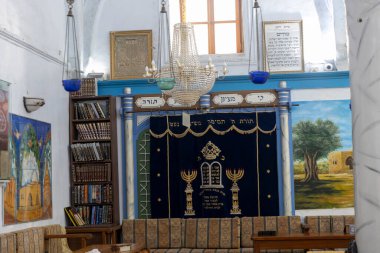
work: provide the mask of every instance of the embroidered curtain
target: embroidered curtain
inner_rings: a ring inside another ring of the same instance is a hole
[[[181,116],[152,117],[150,123],[151,145],[150,144],[151,164],[150,173],[152,218],[177,217],[223,217],[244,216],[279,215],[277,163],[276,128],[276,112],[258,112],[256,113],[215,113],[191,115],[191,128],[183,127]]]

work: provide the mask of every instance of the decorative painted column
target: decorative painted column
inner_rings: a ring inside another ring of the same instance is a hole
[[[125,147],[126,171],[126,186],[127,198],[126,202],[127,214],[127,219],[135,219],[135,193],[134,189],[135,183],[134,177],[135,178],[133,151],[133,97],[131,94],[131,88],[124,88],[124,95],[122,99],[123,117],[124,115]]]
[[[207,111],[209,110],[211,106],[210,103],[211,105],[210,96],[211,98],[210,94],[205,94],[200,97],[200,105],[201,109]]]
[[[289,114],[290,94],[290,90],[286,88],[286,82],[281,80],[280,85],[280,89],[277,90],[279,96],[280,114],[281,133],[282,161],[282,166],[283,188],[283,199],[284,215],[289,216],[293,215],[292,188],[292,184],[290,160],[289,124]]]
[[[368,0],[346,0],[350,51],[349,55],[350,63],[350,71],[352,106],[353,152],[354,162],[355,196],[355,207],[356,237],[359,253],[372,253],[380,251],[380,166],[380,54],[380,7],[378,1]]]

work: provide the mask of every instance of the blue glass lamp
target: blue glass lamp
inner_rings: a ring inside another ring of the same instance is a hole
[[[156,83],[158,88],[163,92],[168,91],[173,89],[176,84],[173,71],[172,58],[170,47],[170,38],[169,21],[166,8],[165,6],[167,1],[163,0],[161,2],[161,8],[159,20],[158,46],[157,55],[157,66],[155,65],[155,61],[152,61],[152,65],[150,69],[147,65],[145,71],[145,77],[148,77],[148,83]],[[164,62],[168,61],[165,67]]]
[[[66,26],[65,48],[63,65],[62,82],[65,90],[69,92],[74,92],[79,90],[81,85],[80,67],[78,50],[75,24],[75,20],[72,11],[74,0],[67,0],[69,10],[67,15]]]

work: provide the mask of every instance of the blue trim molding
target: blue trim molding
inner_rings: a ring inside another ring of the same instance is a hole
[[[279,89],[279,82],[285,80],[287,83],[287,88],[292,89],[309,89],[332,88],[346,88],[350,86],[349,77],[349,72],[345,71],[341,71],[337,72],[319,72],[303,73],[281,74],[272,74],[265,85],[256,85],[251,82],[248,77],[244,75],[234,76],[228,76],[221,80],[217,80],[211,92],[247,90],[258,90]],[[98,82],[98,90],[99,95],[111,95],[116,96],[123,95],[124,87],[131,87],[133,95],[140,94],[160,94],[161,92],[159,88],[154,84],[148,83],[146,79],[132,79],[128,80],[107,80]]]

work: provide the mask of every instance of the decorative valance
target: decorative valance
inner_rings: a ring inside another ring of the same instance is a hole
[[[258,131],[265,134],[272,134],[276,129],[276,124],[268,125],[260,124],[260,113],[256,112],[257,113],[239,113],[240,117],[231,117],[231,114],[225,114],[221,113],[215,114],[206,114],[192,115],[190,123],[191,124],[190,128],[186,127],[182,125],[182,116],[173,116],[171,117],[167,116],[159,117],[160,123],[155,130],[150,129],[151,136],[155,138],[163,138],[168,134],[173,137],[178,138],[184,138],[188,133],[196,137],[201,137],[210,132],[212,132],[217,135],[224,135],[229,132],[234,131],[240,134],[252,134]]]

